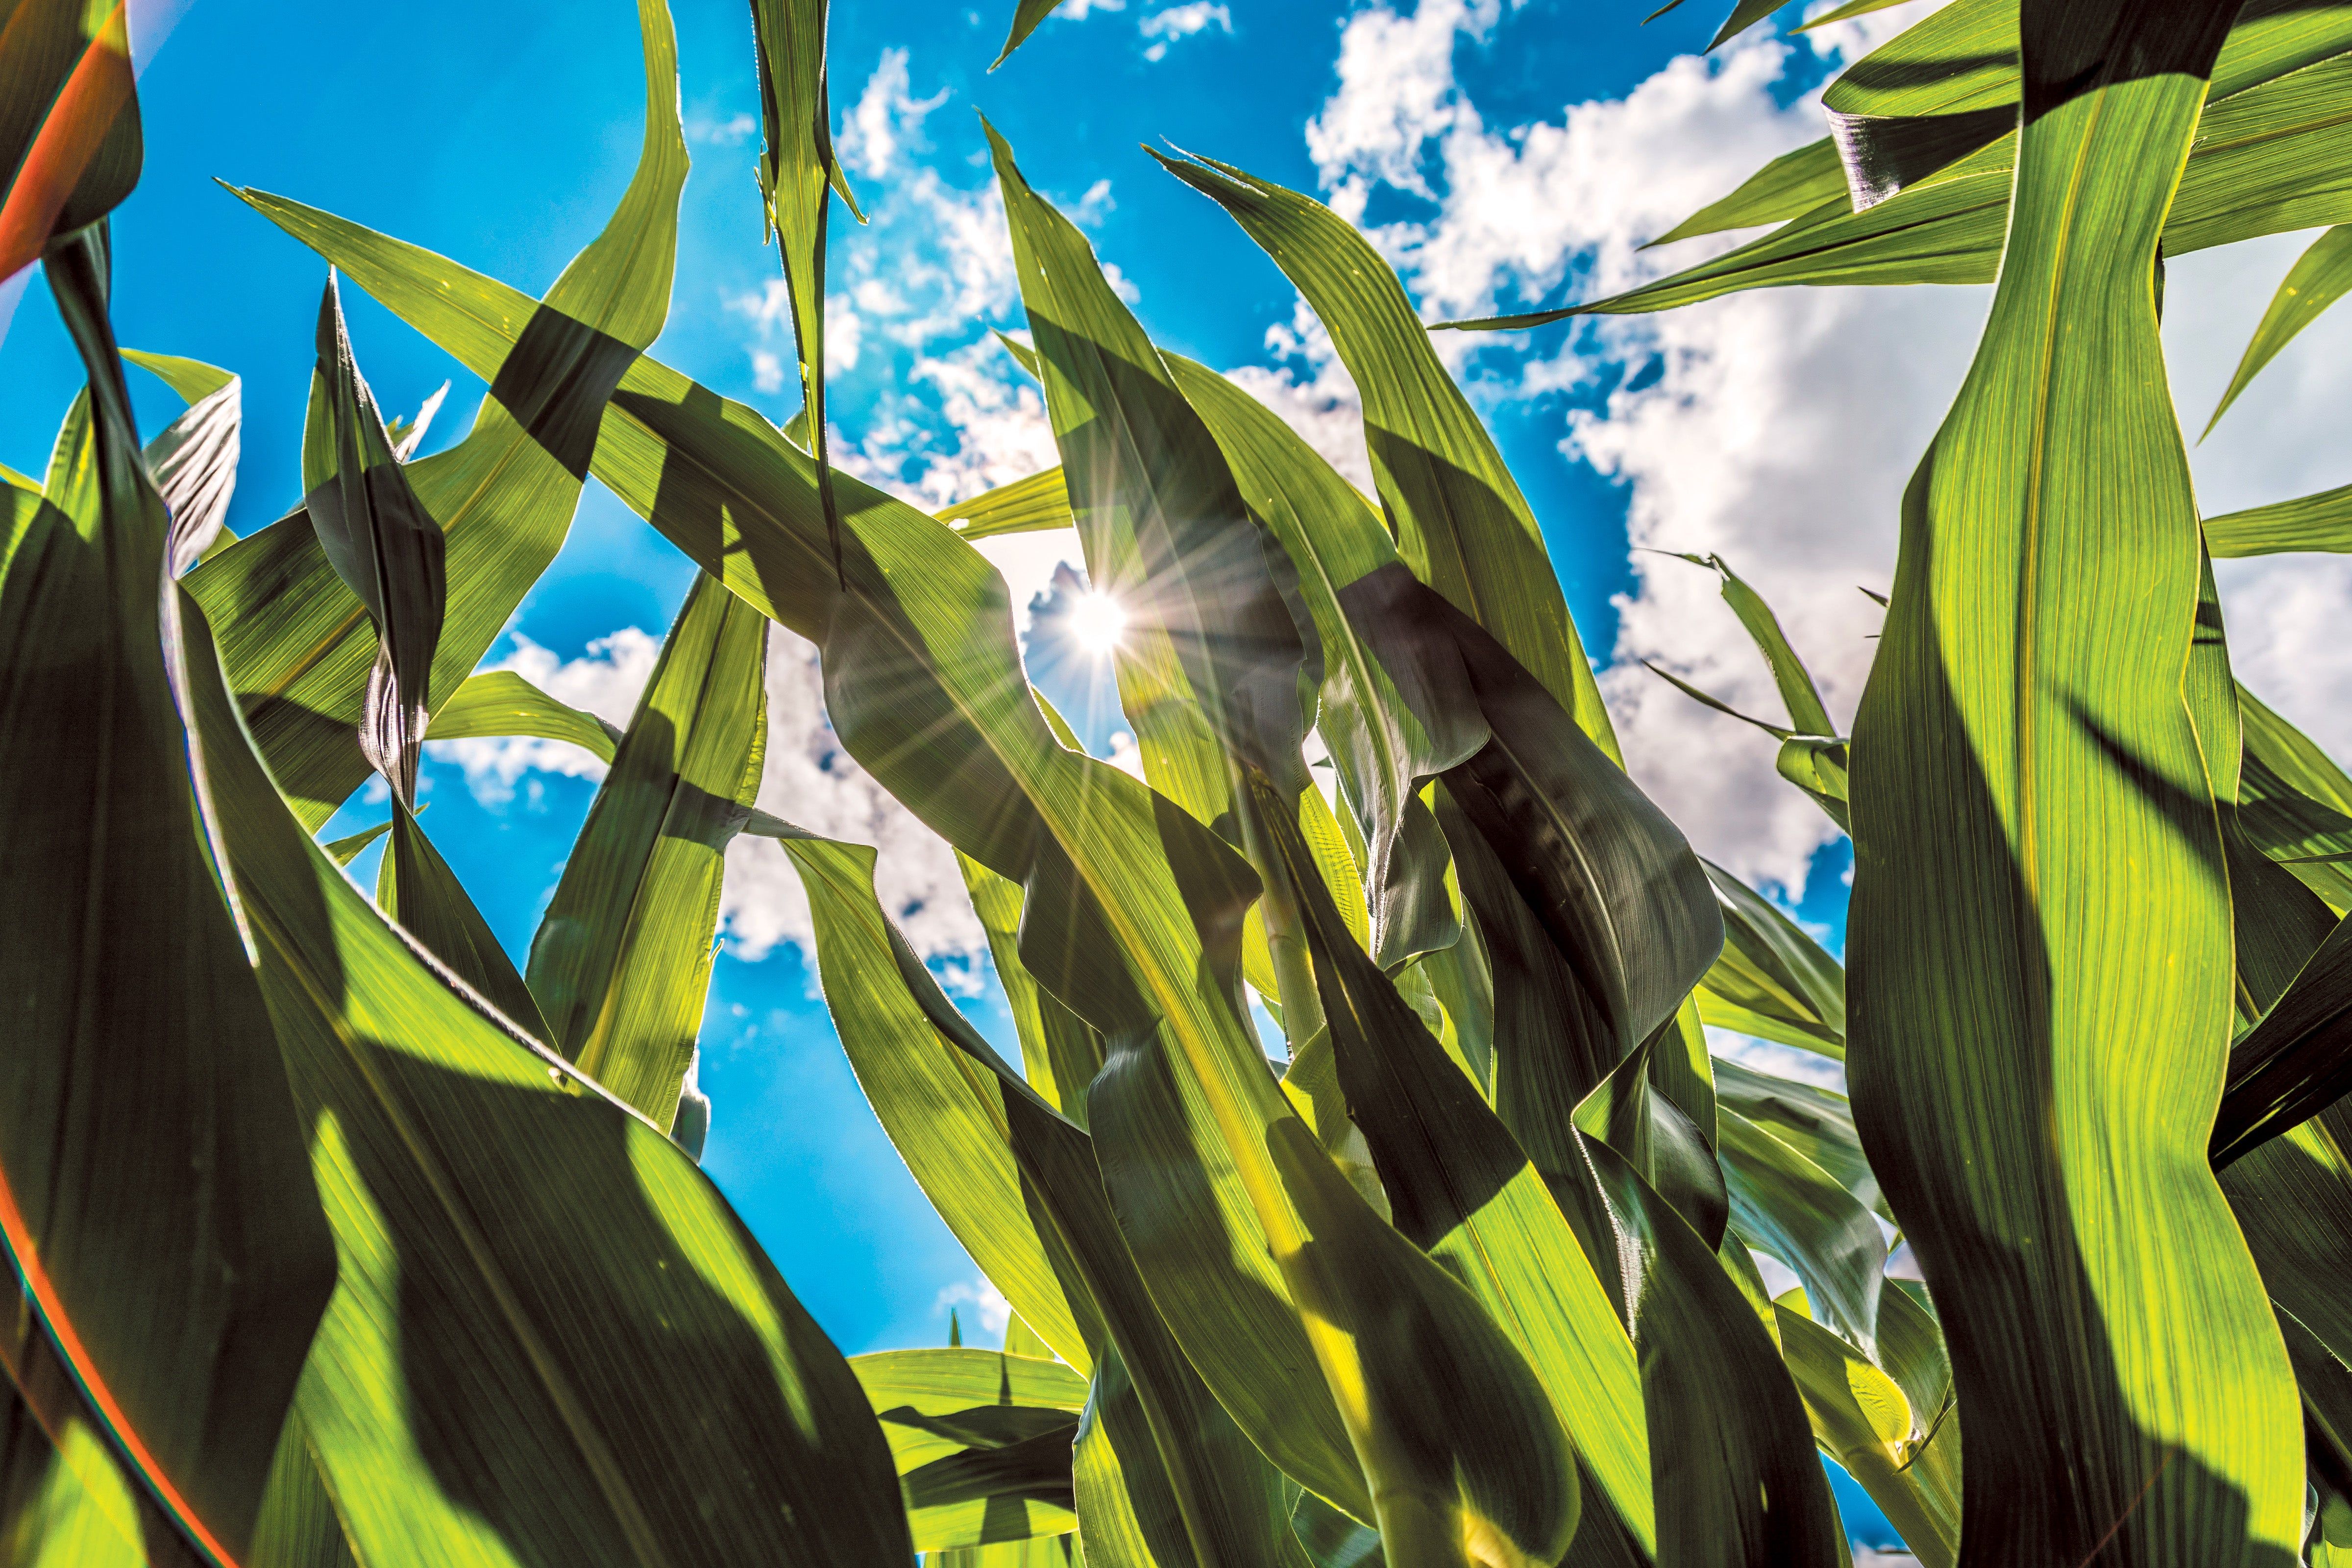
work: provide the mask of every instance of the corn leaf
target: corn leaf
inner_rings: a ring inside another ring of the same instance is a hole
[[[941,509],[933,514],[968,540],[1020,532],[1045,531],[1076,526],[1061,468],[1055,466]]]
[[[2215,558],[2237,558],[2301,551],[2341,552],[2352,550],[2352,485],[2208,519],[2203,525],[2209,548]]]
[[[2293,1384],[2249,1258],[2203,1158],[2233,1014],[2230,908],[2210,784],[2181,692],[2200,589],[2192,497],[2162,373],[2152,283],[2179,171],[2225,105],[2198,116],[2227,12],[2029,5],[2023,13],[2023,134],[1999,289],[1975,365],[1906,498],[1893,609],[1855,730],[1853,1085],[1856,1115],[1874,1167],[1934,1287],[1969,1429],[2000,1436],[1972,1448],[1970,1492],[2006,1502],[1971,1514],[1971,1554],[2077,1558],[2099,1551],[2249,1563],[2293,1547],[2300,1521]],[[1868,221],[1961,182],[1916,185],[1862,216]]]
[[[766,421],[641,358],[625,377],[597,470],[621,497],[739,595],[825,649],[830,713],[845,746],[943,837],[1039,901],[1022,931],[1031,973],[1104,1032],[1114,1072],[1131,1085],[1137,1123],[1107,1136],[1102,1094],[1090,1106],[1106,1184],[1118,1192],[1128,1175],[1187,1204],[1207,1199],[1232,1229],[1212,1247],[1121,1205],[1120,1232],[1148,1271],[1200,1269],[1153,1291],[1192,1358],[1249,1436],[1294,1475],[1370,1511],[1353,1448],[1428,1418],[1406,1404],[1357,1403],[1351,1432],[1316,1383],[1357,1388],[1376,1362],[1411,1363],[1412,1336],[1447,1335],[1461,1289],[1379,1220],[1314,1147],[1246,1035],[1238,993],[1238,934],[1252,889],[1246,869],[1199,825],[1118,771],[1062,748],[1021,679],[1003,580],[948,529],[842,474],[834,479],[842,498],[843,576],[830,573],[814,465]],[[1446,1459],[1443,1488],[1424,1460],[1375,1447],[1370,1457],[1400,1519],[1446,1540],[1504,1505],[1507,1439],[1496,1428],[1492,1447]],[[418,280],[388,301],[461,356],[501,352],[444,302],[497,289],[446,262],[408,251]],[[1112,1143],[1153,1156],[1124,1167],[1108,1152]],[[1519,1521],[1545,1539],[1557,1520]],[[1339,1322],[1380,1328],[1350,1337]]]
[[[388,820],[353,835],[329,841],[321,848],[338,866],[348,867],[365,848],[392,829],[393,822]]]
[[[447,599],[445,538],[437,521],[424,509],[394,454],[373,395],[355,364],[331,267],[319,311],[310,413],[302,447],[305,505],[322,552],[339,577],[365,607],[379,641],[359,724],[360,749],[403,804],[414,805],[421,745],[430,711],[428,687]]]
[[[1103,1331],[1091,1291],[1084,1288],[1050,1225],[1041,1226],[1032,1209],[1048,1197],[1034,1194],[1009,1134],[1004,1087],[972,1070],[951,1038],[943,1038],[900,968],[896,937],[872,894],[872,849],[790,836],[781,840],[808,894],[815,932],[818,974],[837,1034],[861,1088],[916,1180],[981,1270],[1057,1353],[1082,1373],[1091,1368]],[[1013,921],[1018,921],[1018,889],[1013,889]]]
[[[220,840],[259,955],[260,973],[341,1263],[335,1289],[304,1368],[296,1408],[361,1561],[504,1563],[524,1550],[582,1563],[904,1561],[910,1552],[888,1454],[856,1381],[711,1184],[660,1131],[448,982],[303,836],[252,749],[193,601],[186,601],[196,733],[221,810]]]
[[[238,195],[325,256],[346,279],[399,309],[430,302],[468,345],[457,357],[490,384],[474,430],[462,443],[407,468],[407,481],[445,533],[450,596],[430,682],[434,693],[456,693],[562,544],[593,451],[606,395],[665,320],[676,248],[674,218],[688,164],[678,118],[675,40],[663,0],[638,0],[647,79],[646,132],[637,171],[606,229],[563,271],[543,302],[496,287],[423,300],[400,295],[416,279],[410,250],[292,203],[251,190]],[[188,581],[221,636],[225,661],[273,773],[310,828],[318,828],[368,773],[354,733],[376,647],[363,605],[337,581],[306,517],[298,513],[241,541],[191,573]]]
[[[1706,1023],[1844,1060],[1846,973],[1804,931],[1775,906],[1721,868],[1702,862],[1718,900],[1726,938],[1724,948],[1701,982],[1697,993],[1698,1008]]]
[[[1749,1246],[1775,1256],[1802,1279],[1809,1300],[1827,1325],[1874,1361],[1885,1245],[1872,1213],[1836,1176],[1735,1110],[1718,1102],[1717,1148],[1727,1192],[1732,1226]]]
[[[2269,27],[2247,31],[2223,72],[2217,69],[2160,241],[2168,258],[2263,235],[2352,220],[2352,175],[2320,174],[2345,168],[2352,127],[2344,111],[2352,81],[2352,13],[2339,5],[2284,8]],[[2015,168],[2016,133],[1995,121],[2010,110],[1977,109],[1950,116],[1970,132],[1953,142],[1933,142],[1924,175],[1905,164],[1907,182],[1857,211],[1842,196],[1727,254],[1622,294],[1575,306],[1444,325],[1475,330],[1517,330],[1577,314],[1636,312],[1668,309],[1748,288],[1800,284],[1981,283],[1993,279]],[[1962,156],[1950,155],[1988,131],[1992,136]],[[1990,81],[1969,101],[1991,97]]]
[[[0,1109],[0,1231],[45,1326],[108,1436],[169,1514],[214,1559],[236,1557],[248,1546],[279,1425],[333,1278],[333,1251],[309,1175],[268,1013],[203,841],[205,803],[175,697],[180,626],[158,606],[168,591],[165,510],[144,473],[108,316],[109,254],[103,227],[83,230],[48,251],[45,272],[91,378],[91,389],[0,576],[0,749],[16,763],[0,772],[0,805],[12,826],[0,844],[0,982],[14,1011]]]
[[[2352,286],[2352,226],[2339,225],[2327,230],[2303,253],[2281,284],[2242,356],[2229,385],[2204,429],[2208,435],[2242,390],[2297,333],[2312,322]]]
[[[1585,1144],[1596,1175],[1626,1234],[1633,1337],[1639,1355],[1658,1499],[1658,1562],[1807,1565],[1822,1568],[1844,1563],[1844,1545],[1823,1471],[1809,1449],[1805,1412],[1756,1309],[1703,1239],[1618,1149],[1596,1137]]]
[[[532,736],[572,742],[611,765],[625,732],[599,717],[562,703],[511,669],[473,673],[434,713],[425,739],[431,742],[482,737]]]
[[[1014,1021],[1026,1080],[1063,1116],[1083,1130],[1087,1126],[1087,1090],[1102,1067],[1104,1053],[1099,1035],[1056,997],[1037,984],[1019,958],[1019,922],[1024,900],[1020,889],[959,851],[958,863],[991,949],[992,962]]]
[[[993,72],[1059,5],[1062,0],[1018,0],[1008,35],[999,55],[988,68]]]
[[[751,0],[765,145],[756,169],[770,229],[779,242],[793,330],[809,447],[818,460],[820,489],[837,548],[837,518],[829,485],[824,377],[824,283],[830,193],[836,190],[862,222],[832,146],[827,54],[828,0]]]
[[[174,573],[184,573],[224,537],[226,514],[233,494],[241,448],[241,378],[196,361],[124,350],[122,357],[156,374],[191,405],[145,446],[143,457],[149,474],[172,517],[171,540]]]
[[[1860,1144],[1848,1099],[1824,1088],[1760,1072],[1719,1056],[1715,1059],[1713,1076],[1720,1109],[1733,1110],[1831,1175],[1863,1205],[1886,1214],[1885,1203]]]
[[[707,1000],[727,844],[749,819],[764,758],[766,623],[705,573],[688,593],[587,816],[532,942],[527,976],[560,1052],[619,1098],[667,1130],[674,1120]]]
[[[1169,171],[1218,202],[1281,267],[1319,316],[1364,398],[1365,434],[1380,497],[1405,566],[1481,625],[1574,716],[1577,723],[1615,760],[1616,742],[1531,510],[1467,401],[1439,363],[1394,272],[1355,229],[1321,204],[1222,163],[1180,162],[1153,153]]]
[[[1370,854],[1365,868],[1372,952],[1384,969],[1415,954],[1449,947],[1458,927],[1444,884],[1449,860],[1444,842],[1416,791],[1453,760],[1439,749],[1439,741],[1400,700],[1394,685],[1339,607],[1339,590],[1398,558],[1381,519],[1319,454],[1254,397],[1194,361],[1167,354],[1167,366],[1214,438],[1254,514],[1284,547],[1320,644],[1323,668],[1316,719]]]
[[[155,1503],[124,1470],[100,1428],[86,1415],[72,1374],[49,1345],[34,1302],[18,1289],[11,1319],[0,1331],[0,1367],[8,1380],[0,1392],[0,1558],[24,1568],[195,1568],[205,1561],[179,1534]]]
[[[1318,986],[1348,1106],[1369,1144],[1399,1231],[1459,1278],[1526,1361],[1517,1369],[1496,1357],[1497,1372],[1538,1387],[1570,1441],[1556,1453],[1529,1453],[1527,1491],[1559,1485],[1575,1498],[1580,1468],[1591,1480],[1589,1532],[1628,1536],[1640,1558],[1654,1552],[1657,1529],[1638,1368],[1615,1306],[1542,1179],[1504,1124],[1347,930],[1319,880],[1305,876],[1306,847],[1295,830],[1272,813],[1276,841],[1294,860]],[[1434,1368],[1426,1397],[1438,1405],[1458,1403],[1479,1419],[1517,1395],[1509,1383],[1492,1392],[1444,1381],[1445,1369]],[[1551,1476],[1538,1468],[1549,1461],[1562,1468]]]
[[[1772,160],[1730,194],[1706,205],[1643,247],[1661,246],[1701,236],[1787,221],[1845,195],[1846,175],[1832,139],[1825,138]]]
[[[143,149],[124,5],[78,5],[66,0],[14,0],[0,33],[0,79],[11,84],[5,106],[0,106],[0,164],[11,172],[0,195],[0,281],[12,277],[36,259],[54,236],[65,237],[103,216],[130,194],[140,175]]]
[[[1687,994],[1717,957],[1724,938],[1715,894],[1680,833],[1493,637],[1395,563],[1349,584],[1339,595],[1344,613],[1394,682],[1403,702],[1459,759],[1443,775],[1449,803],[1493,851],[1496,865],[1574,978],[1583,1021],[1538,1051],[1497,1050],[1496,1109],[1543,1170],[1555,1170],[1568,1113],[1629,1052],[1675,1017]],[[1481,910],[1481,925],[1499,929],[1505,921]]]
[[[1902,1390],[1886,1373],[1846,1342],[1802,1314],[1777,1308],[1782,1353],[1819,1446],[1862,1486],[1925,1568],[1951,1568],[1958,1559],[1961,1518],[1960,1477],[1954,1448],[1921,1444],[1922,1424]]]
[[[987,1351],[933,1349],[893,1352],[855,1358],[850,1362],[888,1439],[908,1503],[910,1526],[918,1551],[930,1551],[1067,1533],[1075,1525],[1071,1449],[1089,1384],[1067,1367]]]
[[[840,1037],[887,1130],[954,1229],[1024,1318],[1070,1347],[1064,1359],[1094,1368],[1094,1385],[1074,1481],[1080,1521],[1108,1510],[1113,1536],[1152,1541],[1138,1561],[1210,1564],[1270,1563],[1284,1534],[1276,1479],[1194,1373],[1150,1299],[1107,1202],[1091,1138],[1054,1110],[994,1053],[954,1008],[880,910],[872,888],[872,850],[796,834],[780,836],[808,890],[817,931],[819,968]]]

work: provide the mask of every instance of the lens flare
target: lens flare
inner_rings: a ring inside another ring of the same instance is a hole
[[[1100,592],[1089,592],[1078,599],[1070,615],[1070,634],[1080,647],[1094,655],[1106,655],[1119,647],[1127,622],[1127,614],[1116,599]]]

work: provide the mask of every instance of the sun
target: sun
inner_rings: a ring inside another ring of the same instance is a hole
[[[1120,645],[1128,619],[1125,610],[1110,595],[1089,591],[1078,599],[1070,615],[1070,634],[1084,650],[1098,656],[1114,652]]]

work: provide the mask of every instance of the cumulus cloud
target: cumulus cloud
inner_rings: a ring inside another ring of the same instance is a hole
[[[935,1300],[934,1311],[944,1313],[955,1309],[976,1317],[982,1328],[991,1334],[1002,1334],[1009,1323],[1011,1310],[1006,1298],[983,1278],[976,1278],[972,1281],[953,1283],[940,1291]]]
[[[587,644],[582,658],[567,661],[518,633],[513,652],[488,668],[513,670],[559,700],[625,728],[658,657],[660,639],[637,627],[625,626]],[[500,805],[514,798],[519,779],[533,771],[601,782],[606,772],[605,764],[593,753],[569,742],[531,737],[481,738],[427,742],[427,752],[435,760],[460,764],[470,790],[485,805]]]
[[[1760,717],[1780,712],[1769,676],[1706,571],[1643,550],[1720,552],[1773,604],[1840,721],[1848,721],[1868,669],[1880,613],[1857,588],[1885,589],[1892,571],[1900,493],[1966,372],[1990,298],[1989,288],[1766,289],[1653,316],[1601,318],[1539,353],[1522,336],[1441,334],[1440,353],[1474,368],[1473,395],[1495,401],[1563,391],[1575,394],[1560,447],[1624,489],[1633,589],[1617,599],[1618,632],[1602,680],[1635,773],[1706,853],[1750,879],[1801,895],[1812,856],[1835,832],[1812,805],[1777,780],[1770,740],[1690,702],[1639,666],[1651,659]],[[1530,123],[1490,128],[1454,76],[1456,44],[1508,25],[1496,0],[1423,0],[1409,16],[1385,6],[1359,12],[1343,30],[1335,91],[1307,128],[1307,146],[1334,207],[1360,218],[1377,187],[1405,195],[1410,216],[1370,231],[1433,321],[1614,292],[1704,258],[1745,237],[1710,237],[1654,252],[1637,248],[1779,154],[1823,133],[1817,93],[1786,94],[1801,50],[1828,65],[1857,58],[1928,9],[1908,5],[1786,40],[1757,33],[1714,55],[1675,58],[1620,99],[1577,103]],[[2352,749],[2352,668],[2336,633],[2352,595],[2352,561],[2301,557],[2220,563],[2235,658],[2244,679],[2326,744]],[[2209,514],[2346,482],[2330,424],[2352,386],[2352,316],[2325,320],[2277,362],[2192,460]],[[2173,259],[2168,270],[2167,334],[2177,394],[2193,431],[2210,410],[2274,286],[2307,235]],[[1248,370],[1234,377],[1309,429],[1286,395],[1313,381]],[[1318,404],[1328,428],[1342,428],[1355,411],[1338,385]]]
[[[1187,3],[1171,6],[1141,18],[1138,27],[1143,37],[1159,40],[1145,49],[1145,58],[1154,63],[1165,58],[1171,43],[1201,33],[1213,27],[1230,36],[1233,29],[1228,6],[1205,0],[1191,0]]]
[[[907,153],[929,150],[921,130],[926,118],[947,101],[950,92],[944,88],[929,98],[918,100],[910,92],[908,49],[886,48],[856,104],[846,112],[834,143],[838,159],[851,173],[874,177],[887,176],[902,167]]]

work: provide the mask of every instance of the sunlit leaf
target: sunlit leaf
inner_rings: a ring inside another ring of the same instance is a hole
[[[2327,230],[2305,251],[2284,279],[2243,353],[2231,382],[2204,429],[2207,435],[2243,389],[2293,338],[2333,304],[2352,284],[2352,226],[2339,225]]]
[[[2176,174],[2231,106],[2200,111],[2227,12],[2106,5],[2024,9],[2022,142],[1998,291],[1974,366],[1906,499],[1893,607],[1854,731],[1856,879],[1849,927],[1853,1108],[1872,1164],[1934,1290],[1971,1441],[1969,1492],[2006,1502],[1970,1515],[1971,1552],[2079,1558],[2103,1550],[2243,1563],[2293,1549],[2301,1520],[2294,1388],[2251,1258],[2203,1159],[2234,1012],[2228,884],[2205,759],[2181,695],[2201,586],[2192,494],[2161,363],[2152,272],[2191,195]],[[1856,221],[1874,221],[1964,181],[1912,185]]]

